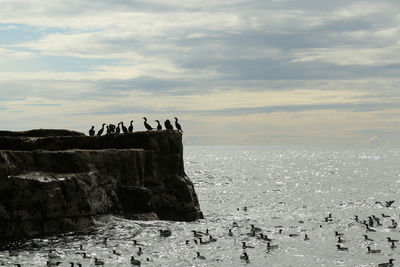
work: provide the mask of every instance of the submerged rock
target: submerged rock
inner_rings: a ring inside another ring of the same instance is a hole
[[[184,173],[182,136],[178,131],[135,132],[121,135],[94,136],[93,138],[76,133],[70,136],[43,136],[43,137],[22,136],[0,136],[0,236],[4,238],[28,237],[59,232],[82,230],[92,225],[94,217],[109,214],[119,215],[130,219],[156,219],[157,217],[164,220],[194,221],[203,217],[192,182]],[[42,136],[46,130],[32,131],[37,135]],[[48,132],[50,135],[54,134],[53,130]]]

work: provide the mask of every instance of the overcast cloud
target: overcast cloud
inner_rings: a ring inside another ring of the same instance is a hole
[[[180,118],[185,131],[184,140],[186,144],[224,145],[317,144],[399,144],[400,124],[400,92],[399,88],[400,50],[400,2],[393,0],[374,1],[268,0],[193,1],[171,0],[122,1],[0,0],[0,125],[2,129],[21,130],[36,128],[68,128],[86,132],[93,124],[97,129],[102,123],[135,120],[137,130],[143,130],[142,116],[162,120],[176,116]]]

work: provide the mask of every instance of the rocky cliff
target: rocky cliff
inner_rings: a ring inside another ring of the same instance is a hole
[[[184,172],[182,134],[176,131],[155,131],[90,137],[74,132],[69,135],[67,131],[47,130],[37,130],[10,134],[0,131],[0,234],[3,238],[28,237],[58,232],[81,230],[91,225],[96,216],[107,214],[114,214],[132,218],[143,218],[142,214],[153,214],[154,219],[192,221],[203,217],[193,185]]]

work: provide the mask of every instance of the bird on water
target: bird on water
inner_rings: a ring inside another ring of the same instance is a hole
[[[130,127],[129,125],[128,130],[131,134],[133,131],[133,120],[130,121]]]
[[[141,262],[138,260],[134,259],[134,256],[131,256],[131,261],[130,259],[131,264],[137,266],[141,266]]]
[[[144,121],[144,125],[147,130],[150,131],[154,129],[147,123],[147,118],[145,117],[143,117]]]
[[[104,131],[104,126],[107,124],[103,123],[102,126],[102,128],[98,131],[97,135],[100,136],[102,135]]]
[[[170,121],[167,119],[164,123],[166,129],[171,130],[173,130],[173,127]]]
[[[162,130],[162,127],[159,121],[160,120],[155,120],[155,123],[156,121],[158,125],[157,126],[157,130]]]
[[[95,134],[94,126],[93,125],[89,131],[89,135],[91,136],[94,136]]]
[[[175,117],[175,125],[178,131],[179,131],[183,133],[183,131],[180,124],[178,123],[178,119],[179,118]]]
[[[382,263],[378,264],[378,267],[387,267],[394,266],[393,262],[394,260],[394,259],[389,259],[389,261],[385,263]]]

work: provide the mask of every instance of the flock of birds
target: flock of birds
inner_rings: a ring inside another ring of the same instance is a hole
[[[286,237],[289,238],[298,238],[300,242],[308,242],[319,241],[315,238],[299,232],[289,232],[281,226],[276,226],[277,230],[264,230],[251,223],[243,228],[236,221],[228,226],[227,231],[216,239],[209,229],[203,230],[191,230],[191,234],[192,238],[186,239],[182,246],[186,246],[191,250],[195,248],[193,252],[193,260],[203,261],[207,259],[207,255],[202,255],[199,251],[199,246],[211,246],[218,243],[218,238],[240,240],[240,247],[242,254],[238,256],[238,260],[245,264],[251,263],[251,255],[250,251],[260,244],[267,254],[276,250],[285,249],[279,241]],[[360,240],[367,249],[364,253],[371,254],[379,254],[383,251],[374,247],[377,245],[374,241],[380,238],[374,235],[375,232],[387,233],[393,230],[397,230],[398,224],[393,217],[383,213],[378,216],[372,214],[365,219],[361,219],[358,215],[354,215],[354,219],[350,219],[349,227],[358,227],[361,231],[365,231]],[[109,242],[107,237],[100,241],[105,248],[109,250],[112,257],[119,257],[130,258],[129,264],[133,266],[141,266],[143,261],[151,265],[152,260],[150,254],[147,254],[151,249],[136,239],[131,239],[132,244],[137,250],[133,256],[131,251],[128,255],[123,255],[122,251],[117,251]],[[89,264],[99,266],[106,266],[107,262],[96,255],[88,253],[85,249],[86,244],[81,244],[76,248],[75,253],[82,255],[82,261],[78,262],[69,262],[71,267],[78,266],[78,267]],[[337,229],[332,232],[332,237],[337,241],[331,246],[341,253],[345,253],[353,250],[343,244],[347,242],[345,233]],[[57,266],[64,263],[60,261],[60,256],[54,249],[48,252],[48,256],[47,266]],[[340,219],[330,214],[319,221],[319,226],[322,229]],[[399,244],[399,240],[387,235],[387,247],[394,251]],[[168,229],[158,229],[160,239],[172,237],[172,230]],[[386,261],[377,265],[379,267],[385,267],[394,266],[395,259],[391,258]],[[384,207],[390,207],[394,201],[386,201],[386,205],[376,201]],[[9,251],[9,256],[19,256],[15,251]],[[272,237],[264,233],[266,232],[272,233]],[[248,208],[244,206],[243,211],[246,212]],[[182,237],[182,232],[177,234]],[[18,267],[22,264],[14,264]],[[300,220],[299,223],[305,223]]]
[[[93,125],[90,129],[89,132],[90,137],[91,136],[96,136],[94,135],[101,136],[104,132],[106,126],[106,134],[108,134],[133,133],[133,119],[132,121],[131,119],[130,124],[127,128],[122,121],[117,124],[117,126],[113,124],[109,124],[103,123],[101,128],[98,130],[97,135]],[[144,122],[144,126],[148,132],[155,129],[147,122],[147,118],[143,116]],[[169,119],[167,119],[164,123],[165,129],[170,130],[174,130],[174,129]],[[182,127],[181,126],[178,122],[178,118],[176,116],[175,119],[175,126],[177,130],[183,133]],[[155,120],[155,122],[157,122],[156,130],[163,130],[163,128],[159,120]]]

